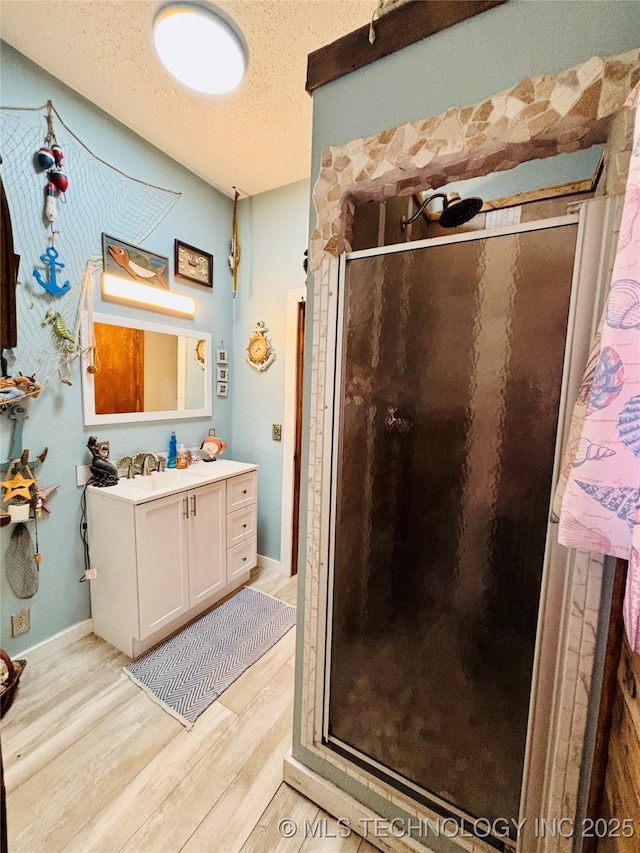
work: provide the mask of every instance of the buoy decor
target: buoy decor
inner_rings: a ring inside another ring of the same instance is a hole
[[[43,170],[50,169],[55,165],[56,161],[53,150],[51,148],[43,146],[38,150],[36,157],[36,161],[39,168]]]
[[[51,170],[48,175],[50,183],[52,183],[58,192],[63,193],[67,190],[69,183],[68,177],[60,171]]]
[[[46,221],[51,224],[55,222],[57,218],[57,191],[55,186],[52,182],[48,182],[45,186],[45,203],[44,216]]]
[[[51,146],[51,151],[55,161],[56,166],[61,167],[64,159],[64,154],[62,149],[57,143]]]
[[[44,188],[44,199],[43,222],[51,231],[50,240],[51,244],[40,259],[49,270],[48,278],[44,278],[37,269],[33,269],[33,275],[37,282],[53,296],[59,296],[67,292],[71,286],[68,280],[60,286],[56,279],[56,270],[62,270],[66,266],[58,260],[59,254],[55,247],[55,238],[60,232],[53,227],[58,217],[57,199],[68,190],[69,179],[62,171],[62,165],[64,161],[64,153],[62,148],[57,142],[53,122],[53,108],[50,100],[47,105],[47,130],[44,145],[40,147],[34,158],[35,165],[37,169],[46,171],[48,180]]]

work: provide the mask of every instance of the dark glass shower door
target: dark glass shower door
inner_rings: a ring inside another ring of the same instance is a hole
[[[518,818],[537,623],[577,225],[570,225],[348,259],[344,282],[342,357],[338,370],[335,500],[331,537],[333,549],[332,624],[328,671],[328,743],[346,750],[375,772],[411,787],[431,803],[474,818]]]

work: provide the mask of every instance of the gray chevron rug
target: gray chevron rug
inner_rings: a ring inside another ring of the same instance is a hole
[[[195,620],[177,634],[157,646],[124,668],[125,673],[167,711],[190,729],[201,714],[236,680],[295,625],[296,608],[251,588],[245,587],[218,607]]]

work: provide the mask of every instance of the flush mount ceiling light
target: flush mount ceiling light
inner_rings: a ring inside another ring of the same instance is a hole
[[[240,32],[230,19],[219,10],[209,5],[194,3],[178,3],[162,8],[154,20],[153,31],[155,49],[162,63],[175,78],[193,90],[207,94],[222,94],[232,91],[243,79],[247,64],[246,44]]]

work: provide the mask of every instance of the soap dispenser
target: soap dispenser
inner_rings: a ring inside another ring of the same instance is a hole
[[[181,443],[177,455],[176,464],[176,468],[180,469],[187,468],[190,460],[188,451],[186,450],[185,445]]]
[[[175,431],[172,431],[170,438],[168,455],[167,462],[167,468],[175,468],[177,463],[177,440]]]

